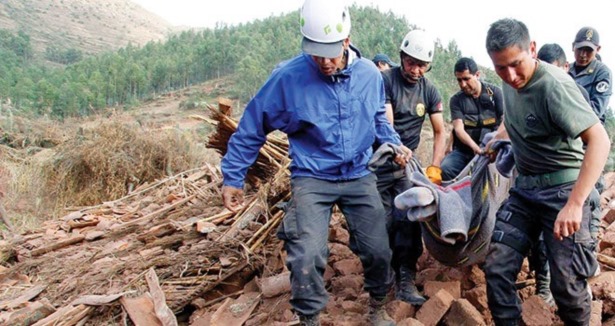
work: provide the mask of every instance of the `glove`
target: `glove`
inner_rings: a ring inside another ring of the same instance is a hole
[[[433,165],[430,165],[426,170],[426,174],[429,180],[433,183],[437,185],[441,185],[442,181],[442,175],[441,177],[442,172],[441,168]]]

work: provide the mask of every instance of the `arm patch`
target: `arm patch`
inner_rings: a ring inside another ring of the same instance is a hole
[[[603,93],[610,89],[608,88],[610,87],[608,82],[606,81],[600,81],[596,86],[596,91],[599,93]]]

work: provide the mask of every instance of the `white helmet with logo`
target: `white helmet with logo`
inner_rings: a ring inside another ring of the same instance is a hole
[[[421,30],[413,30],[408,32],[401,43],[400,50],[412,57],[419,60],[426,62],[432,62],[434,54],[434,41],[425,31]]]
[[[304,37],[302,43],[302,50],[308,54],[327,58],[331,58],[338,57],[342,51],[342,43],[349,36],[351,25],[350,17],[348,9],[344,0],[306,0],[300,12],[300,22],[301,32]]]

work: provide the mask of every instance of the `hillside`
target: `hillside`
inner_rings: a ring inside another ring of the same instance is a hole
[[[7,29],[13,31],[23,31],[30,36],[35,53],[40,54],[50,45],[60,46],[66,49],[73,48],[81,50],[85,54],[95,54],[105,51],[118,49],[128,44],[141,45],[153,40],[163,40],[168,33],[172,31],[171,25],[161,18],[129,0],[109,0],[101,1],[79,0],[2,0],[0,4],[0,29]]]

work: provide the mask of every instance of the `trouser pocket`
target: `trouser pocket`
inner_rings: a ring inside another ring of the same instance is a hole
[[[580,242],[574,244],[575,248],[572,259],[572,267],[575,272],[580,276],[584,278],[588,278],[593,276],[595,274],[598,267],[598,263],[593,248],[594,247],[591,242]]]
[[[282,240],[295,240],[299,238],[298,233],[298,226],[296,212],[296,208],[295,201],[291,199],[291,200],[285,208],[285,215],[282,221],[277,230],[277,237]]]

